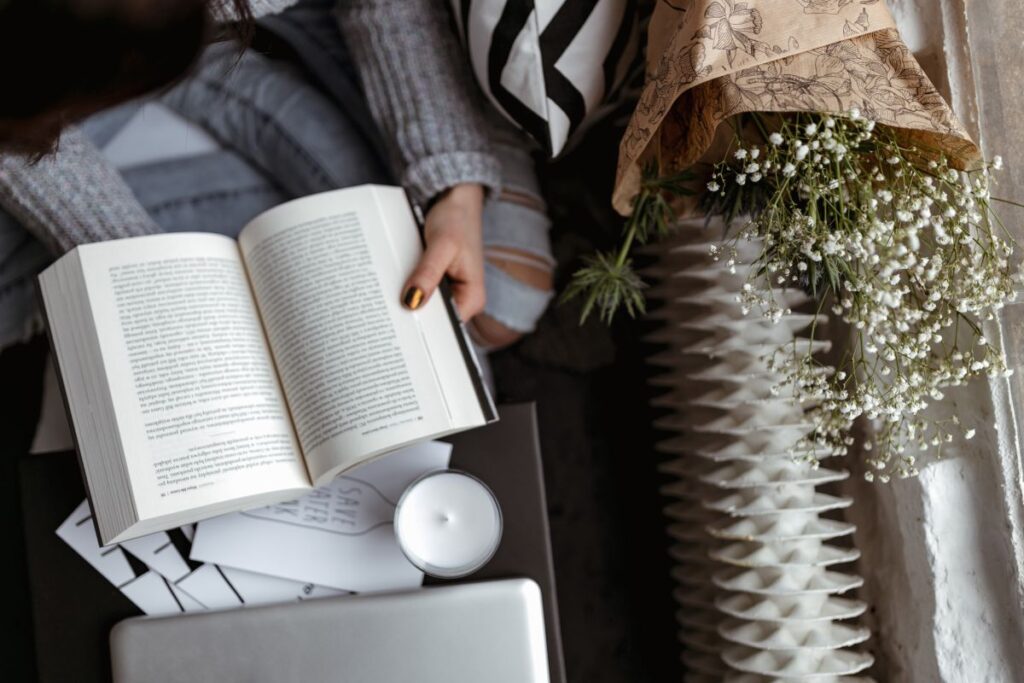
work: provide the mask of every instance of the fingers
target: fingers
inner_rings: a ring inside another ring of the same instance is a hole
[[[466,274],[467,279],[453,282],[452,287],[453,297],[460,319],[467,321],[473,318],[483,311],[486,299],[482,265],[478,273]]]
[[[480,313],[485,306],[486,300],[482,260],[472,258],[472,254],[460,253],[458,241],[445,236],[439,236],[430,242],[419,263],[403,289],[402,303],[407,308],[415,310],[424,305],[434,293],[442,278],[446,273],[450,276],[453,299],[461,319],[468,320]]]
[[[446,235],[442,234],[428,241],[427,247],[422,256],[419,263],[403,287],[402,302],[404,306],[412,310],[418,309],[428,301],[436,289],[442,277],[452,264],[459,252],[459,245],[457,241]]]
[[[459,184],[449,189],[438,198],[427,214],[424,232],[426,249],[419,263],[402,289],[402,303],[408,308],[414,310],[424,305],[432,296],[443,276],[447,274],[452,283],[452,292],[461,317],[466,321],[483,309],[485,299],[483,273],[482,236],[482,216],[484,192],[482,186],[471,184]]]
[[[468,320],[480,313],[485,306],[486,298],[482,262],[467,258],[463,259],[455,246],[447,246],[448,240],[435,240],[425,252],[418,266],[404,287],[402,303],[407,308],[415,310],[424,305],[433,294],[445,273],[450,276],[452,296],[461,320]]]

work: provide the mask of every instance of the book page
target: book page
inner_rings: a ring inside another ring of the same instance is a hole
[[[96,328],[140,520],[269,492],[307,488],[308,481],[236,244],[226,237],[204,234],[157,235],[79,247],[83,273]]]
[[[316,195],[284,204],[261,215],[246,227],[238,238],[310,474],[314,484],[361,460],[408,443],[445,432],[479,417],[479,406],[473,416],[439,378],[437,356],[442,355],[465,396],[470,381],[442,301],[437,297],[414,313],[400,306],[400,289],[419,252],[419,235],[401,189],[366,186]],[[384,222],[380,202],[404,207],[403,222]],[[404,240],[407,254],[399,259],[391,241]],[[436,345],[426,338],[425,330],[436,328]]]

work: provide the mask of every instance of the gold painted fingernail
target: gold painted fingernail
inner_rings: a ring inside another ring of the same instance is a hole
[[[406,291],[403,297],[403,304],[411,310],[415,310],[419,308],[422,303],[424,298],[424,294],[423,290],[416,286],[411,286]]]

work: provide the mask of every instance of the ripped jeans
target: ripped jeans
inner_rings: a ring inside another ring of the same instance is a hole
[[[321,10],[328,5],[314,2],[272,18],[274,32],[282,34],[297,52],[303,68],[290,60],[271,59],[251,49],[240,54],[237,45],[222,42],[208,48],[194,74],[154,100],[209,132],[221,144],[221,149],[121,167],[121,173],[143,207],[165,231],[212,231],[233,236],[258,213],[294,197],[360,184],[392,182],[383,162],[383,154],[359,92],[357,80],[333,21]],[[503,166],[503,193],[485,203],[484,216],[486,315],[516,333],[530,332],[550,301],[551,292],[514,278],[509,263],[521,263],[550,272],[554,265],[548,235],[550,226],[525,138],[495,115],[492,119],[492,145]],[[35,330],[36,311],[33,276],[53,258],[30,235],[5,213],[0,212],[0,348]],[[100,149],[112,143],[133,117],[147,115],[140,101],[102,112],[82,125]]]

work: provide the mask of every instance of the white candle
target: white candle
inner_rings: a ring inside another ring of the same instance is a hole
[[[499,504],[490,489],[475,477],[461,472],[448,470],[428,474],[413,483],[402,496],[396,508],[394,526],[399,545],[412,563],[428,574],[446,578],[465,576],[479,569],[491,559],[499,544],[502,531],[502,519]]]

